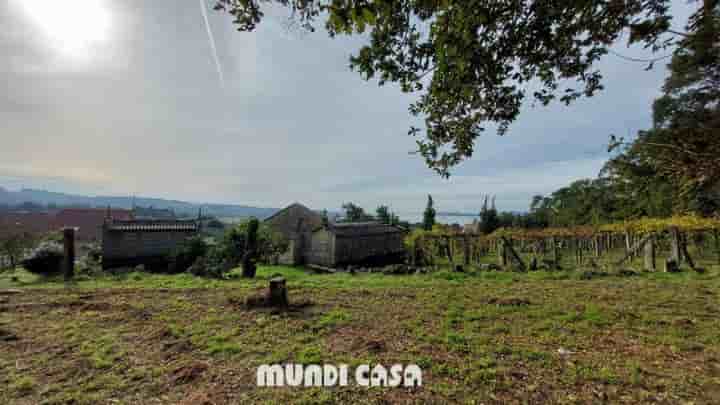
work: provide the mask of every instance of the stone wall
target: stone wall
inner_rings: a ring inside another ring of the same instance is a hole
[[[280,264],[293,265],[302,264],[304,260],[304,252],[311,243],[312,230],[319,228],[322,224],[322,218],[319,214],[300,204],[295,203],[285,208],[264,221],[272,230],[279,233],[290,242],[288,250],[281,255],[279,259]]]
[[[371,235],[335,236],[334,249],[333,265],[340,265],[354,263],[361,263],[370,260],[381,260],[385,257],[390,258],[394,258],[400,256],[404,253],[403,234],[399,232],[397,233],[391,233]]]
[[[163,260],[172,253],[188,238],[195,235],[195,232],[181,231],[162,231],[150,232],[114,231],[105,229],[103,233],[102,249],[103,261],[103,267],[109,267],[140,264],[150,261],[158,262]]]
[[[310,245],[306,248],[304,253],[306,262],[310,264],[316,264],[324,266],[333,266],[335,262],[333,255],[335,237],[328,229],[322,229],[313,233],[312,236]]]

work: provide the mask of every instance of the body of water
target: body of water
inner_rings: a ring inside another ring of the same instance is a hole
[[[479,216],[463,215],[436,215],[436,222],[444,224],[451,224],[455,223],[463,225],[472,223],[475,219],[479,220]],[[400,218],[401,220],[410,222],[411,223],[417,223],[422,222],[423,218],[423,213],[404,213],[396,213]]]

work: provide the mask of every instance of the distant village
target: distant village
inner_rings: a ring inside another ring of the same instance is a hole
[[[171,209],[135,206],[131,209],[114,208],[109,206],[104,208],[44,206],[32,203],[23,203],[13,207],[5,207],[0,213],[0,238],[18,235],[40,238],[63,229],[71,228],[75,230],[75,238],[79,244],[98,246],[102,256],[102,268],[144,265],[151,266],[162,262],[189,238],[199,236],[210,240],[222,238],[230,224],[212,216],[204,215],[200,209],[193,218],[187,215],[179,216]],[[284,238],[287,243],[287,249],[277,257],[277,263],[289,265],[345,266],[355,264],[376,264],[399,263],[406,257],[402,239],[413,225],[407,224],[392,224],[371,220],[347,222],[341,217],[313,210],[299,203],[294,203],[265,218],[260,218],[268,227]]]

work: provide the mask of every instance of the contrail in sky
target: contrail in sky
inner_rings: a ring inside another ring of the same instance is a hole
[[[204,20],[209,41],[213,56],[220,82],[221,86],[224,87],[224,77],[221,65],[219,60],[217,51],[213,35],[210,26],[207,13],[206,7],[205,0],[199,0],[202,14]]]

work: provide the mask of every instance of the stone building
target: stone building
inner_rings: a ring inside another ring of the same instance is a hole
[[[168,256],[172,253],[187,239],[198,234],[200,230],[199,222],[194,220],[119,220],[108,218],[102,227],[102,260],[103,268],[108,268],[124,266],[131,266],[142,264],[150,266],[166,264]]]
[[[264,220],[265,223],[273,230],[284,236],[288,242],[288,249],[280,256],[279,261],[281,264],[294,265],[304,263],[303,252],[310,244],[313,231],[323,226],[323,222],[322,215],[298,203],[293,203]]]
[[[401,228],[376,222],[364,222],[360,223],[338,223],[316,229],[312,234],[310,246],[303,252],[306,263],[333,267],[354,264],[385,264],[402,262],[405,252],[403,240],[405,233]]]
[[[404,254],[404,231],[400,228],[375,222],[351,223],[324,223],[322,215],[300,204],[296,203],[286,207],[264,221],[271,229],[283,235],[289,241],[289,248],[280,258],[280,263],[289,265],[316,264],[330,267],[354,264],[397,262],[402,259]]]

